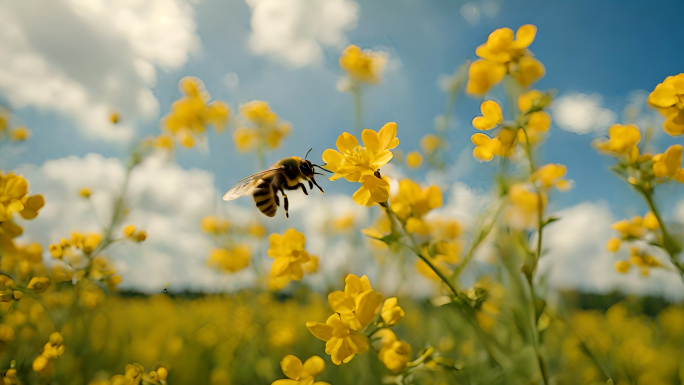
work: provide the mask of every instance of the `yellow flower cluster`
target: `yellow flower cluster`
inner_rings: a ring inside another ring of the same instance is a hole
[[[335,313],[328,318],[325,323],[307,322],[306,326],[316,338],[326,342],[326,353],[330,355],[333,362],[337,365],[349,362],[355,355],[364,353],[369,347],[368,339],[362,332],[373,320],[380,310],[382,305],[382,295],[372,289],[367,276],[359,277],[350,273],[346,278],[344,291],[331,292],[328,297],[328,302]],[[390,321],[398,321],[397,316],[401,314],[399,310],[388,309]],[[391,302],[387,308],[393,308],[397,305]]]
[[[284,287],[292,280],[297,281],[302,279],[306,271],[311,272],[317,271],[318,265],[318,257],[310,255],[304,248],[306,240],[304,234],[294,229],[290,228],[283,235],[277,234],[271,234],[269,237],[269,245],[268,254],[270,258],[274,258],[270,273],[270,279],[269,286],[273,289],[280,289]]]
[[[653,172],[655,177],[667,180],[672,179],[684,184],[684,168],[682,168],[682,156],[684,148],[683,145],[671,145],[663,154],[657,154],[652,157],[653,162]]]
[[[184,96],[172,104],[171,112],[163,118],[163,127],[185,147],[190,148],[194,146],[197,138],[203,137],[208,125],[213,125],[219,133],[225,128],[231,111],[226,104],[220,101],[214,101],[209,104],[210,97],[201,80],[193,77],[184,77],[179,83],[179,87]],[[156,147],[168,148],[168,137],[162,136],[155,141]]]
[[[381,329],[373,336],[379,337],[376,342],[378,353],[378,359],[390,370],[395,373],[398,373],[405,369],[410,359],[411,353],[411,346],[405,341],[398,340],[395,333],[390,329]]]
[[[625,125],[615,124],[609,128],[609,136],[608,140],[597,140],[594,145],[601,151],[617,157],[621,157],[626,156],[631,162],[637,159],[639,155],[639,150],[637,146],[641,139],[641,134],[638,127],[633,124]]]
[[[476,50],[476,55],[481,58],[471,64],[468,71],[468,82],[466,88],[467,93],[480,96],[486,94],[490,88],[496,85],[508,74],[525,88],[535,82],[545,74],[545,70],[542,64],[534,58],[531,52],[527,49],[532,43],[536,35],[537,27],[528,24],[520,27],[515,35],[511,29],[507,28],[497,29],[489,35],[486,43],[479,46]]]
[[[49,341],[44,345],[42,353],[33,361],[32,367],[35,372],[47,372],[49,369],[49,365],[51,361],[56,359],[63,355],[65,349],[63,336],[57,332],[50,334]]]
[[[318,356],[312,356],[303,363],[302,363],[300,359],[292,355],[286,355],[280,363],[283,373],[289,378],[274,381],[271,385],[330,385],[326,382],[320,381],[315,381],[314,377],[323,371],[325,367],[325,364],[322,358]]]
[[[361,50],[357,45],[349,45],[343,52],[339,60],[339,65],[348,75],[353,84],[363,83],[374,84],[380,80],[380,76],[387,62],[387,56],[383,53],[370,50]]]
[[[659,111],[666,119],[663,126],[664,131],[670,135],[675,136],[684,134],[684,73],[667,77],[662,83],[658,84],[648,97],[648,103]]]
[[[237,149],[241,152],[254,151],[252,150],[262,151],[265,149],[274,149],[279,147],[285,137],[289,135],[291,128],[290,124],[280,121],[278,117],[271,109],[267,102],[258,100],[254,100],[241,106],[240,113],[244,123],[234,131],[234,141]]]
[[[616,271],[623,274],[628,272],[632,266],[639,268],[641,275],[648,276],[651,268],[661,267],[662,265],[656,258],[637,247],[632,247],[630,250],[630,256],[628,261],[617,261],[615,264]]]
[[[251,255],[251,250],[249,246],[244,244],[240,244],[230,249],[220,248],[212,250],[207,261],[207,266],[214,268],[227,273],[234,273],[242,270],[249,266]]]
[[[325,150],[322,157],[326,163],[325,167],[335,173],[329,178],[333,181],[342,178],[352,182],[359,182],[363,186],[353,194],[353,198],[356,203],[363,206],[369,206],[387,201],[390,195],[389,181],[384,177],[376,175],[380,168],[388,163],[393,157],[391,150],[398,146],[400,140],[396,137],[397,129],[396,123],[391,122],[386,124],[377,132],[367,129],[362,132],[362,137],[364,146],[360,146],[357,139],[352,135],[346,132],[339,136],[336,143],[337,151],[330,149]]]
[[[146,240],[147,236],[147,231],[138,229],[133,225],[126,225],[123,229],[124,236],[128,239],[134,242],[142,242]]]
[[[163,385],[167,384],[166,379],[168,376],[168,371],[164,366],[160,366],[146,374],[144,367],[139,363],[125,365],[124,375],[120,374],[112,376],[110,380],[101,380],[91,381],[88,385],[136,385],[140,384],[147,385]]]

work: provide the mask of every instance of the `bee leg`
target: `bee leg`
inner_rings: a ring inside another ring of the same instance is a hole
[[[310,190],[311,189],[313,189],[314,185],[312,181],[310,179],[308,182]]]
[[[283,187],[282,189],[282,186],[280,190],[283,197],[284,203],[284,208],[286,216],[286,218],[289,218],[289,211],[288,213],[289,207],[289,203],[287,195],[285,193]]]
[[[277,194],[278,191],[275,189],[273,189],[273,193],[275,202],[277,206],[280,206],[280,200]]]
[[[300,183],[296,186],[301,188],[305,195],[308,195],[308,193],[304,185],[305,184]]]

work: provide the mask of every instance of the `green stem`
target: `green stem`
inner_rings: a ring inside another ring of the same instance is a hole
[[[655,205],[653,198],[653,189],[645,189],[639,186],[637,188],[644,197],[651,211],[658,221],[663,237],[663,247],[668,254],[672,263],[678,270],[684,280],[684,266],[678,261],[677,256],[678,253],[674,242],[671,237],[666,225],[661,216],[659,211]]]
[[[354,123],[355,131],[359,134],[363,131],[362,118],[362,102],[361,87],[357,84],[353,84],[351,90],[353,99],[354,119]]]

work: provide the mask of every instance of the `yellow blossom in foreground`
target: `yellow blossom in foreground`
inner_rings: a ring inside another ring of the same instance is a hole
[[[352,329],[349,325],[342,321],[339,314],[335,313],[328,318],[325,324],[313,322],[307,322],[306,326],[315,337],[326,342],[326,347],[325,352],[330,355],[334,364],[338,365],[349,362],[355,355],[364,353],[369,347],[367,337],[358,331]]]
[[[318,356],[313,356],[308,359],[302,364],[300,359],[292,355],[286,355],[280,363],[283,373],[289,378],[274,381],[271,385],[329,385],[328,383],[320,381],[315,381],[314,377],[323,371],[325,366],[324,360]]]
[[[660,113],[667,118],[663,126],[666,133],[673,136],[684,134],[684,73],[667,77],[662,83],[658,84],[648,97],[648,103],[652,106],[658,109]]]
[[[245,269],[249,264],[251,253],[249,246],[245,245],[238,245],[230,250],[226,249],[215,249],[211,251],[207,264],[210,267],[216,268],[224,272],[234,273]]]
[[[364,275],[360,278],[350,273],[345,280],[345,291],[336,291],[329,294],[328,301],[333,311],[339,314],[341,320],[354,330],[361,330],[365,329],[375,316],[382,305],[382,295],[372,289],[368,277]]]
[[[408,167],[412,168],[416,168],[420,167],[423,162],[423,158],[421,154],[418,152],[411,152],[407,154],[406,159],[406,163]]]
[[[468,94],[480,96],[484,95],[488,92],[490,88],[498,84],[504,77],[507,71],[506,66],[496,62],[481,59],[475,61],[470,65],[468,73],[468,81],[466,87],[466,91]]]
[[[495,127],[503,121],[503,117],[502,112],[500,106],[496,102],[491,100],[487,100],[482,103],[480,108],[481,110],[482,116],[475,117],[472,121],[472,125],[477,129],[482,130],[489,130]]]
[[[641,139],[641,134],[637,126],[632,124],[626,125],[615,124],[609,128],[609,139],[606,141],[600,141],[596,142],[596,146],[599,150],[616,154],[624,154],[631,155],[634,151],[638,151],[636,147]]]
[[[380,349],[379,347],[378,357],[381,362],[390,370],[395,373],[401,372],[407,366],[409,359],[410,361],[411,348],[409,344],[403,341],[398,340],[394,332],[388,328],[377,331],[376,336],[380,337],[379,341]]]
[[[491,138],[485,134],[481,133],[476,133],[471,137],[472,143],[476,146],[473,151],[473,155],[477,160],[482,161],[488,162],[492,160],[495,155],[499,155],[501,152],[501,143],[498,138]]]
[[[303,264],[309,261],[310,257],[304,248],[305,244],[305,235],[295,229],[289,228],[282,236],[278,234],[271,234],[269,238],[269,243],[268,256],[274,259],[270,274],[273,278],[286,277],[292,280],[299,280],[304,276]]]
[[[364,146],[360,146],[357,139],[352,135],[346,132],[339,136],[336,143],[338,151],[331,149],[325,150],[322,157],[326,163],[325,167],[335,173],[329,179],[334,181],[340,178],[344,178],[349,181],[362,183],[362,187],[355,193],[353,198],[358,205],[370,206],[376,203],[386,201],[389,197],[389,183],[387,179],[377,177],[375,173],[392,159],[393,155],[390,150],[398,146],[399,141],[396,137],[397,128],[396,123],[391,122],[386,124],[377,132],[367,129],[362,132]]]
[[[352,81],[374,84],[380,80],[380,76],[387,62],[387,58],[385,53],[368,50],[361,50],[358,46],[350,45],[343,52],[339,60],[339,64],[342,69],[347,72]]]
[[[396,324],[404,317],[405,313],[403,309],[398,306],[398,301],[396,297],[392,297],[385,300],[381,312],[381,317],[384,323],[389,326],[392,326]]]
[[[391,202],[392,208],[399,218],[406,221],[410,216],[420,218],[432,210],[441,207],[443,203],[442,193],[438,187],[433,185],[423,189],[417,184],[409,179],[404,179],[399,182],[399,192],[391,198]]]
[[[664,154],[658,154],[652,157],[654,161],[653,166],[653,170],[656,177],[662,177],[676,180],[681,183],[684,183],[684,170],[682,167],[682,155],[684,147],[681,145],[672,145],[666,150]]]

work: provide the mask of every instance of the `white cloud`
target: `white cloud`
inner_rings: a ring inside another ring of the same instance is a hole
[[[189,52],[197,45],[193,8],[184,0],[55,0],[46,2],[24,1],[1,2],[0,7],[0,91],[15,108],[30,106],[43,110],[56,111],[78,121],[81,129],[87,136],[118,141],[130,139],[133,132],[132,122],[138,118],[148,119],[158,114],[158,103],[150,89],[155,83],[155,66],[168,69],[181,67],[187,60]],[[107,117],[114,110],[122,115],[123,121],[117,126],[110,124]]]
[[[598,94],[593,94],[589,95],[580,93],[572,93],[563,96],[557,99],[552,106],[553,115],[556,123],[561,129],[578,134],[586,134],[598,130],[605,129],[616,121],[617,115],[612,111],[601,107],[602,97]]]
[[[565,289],[578,289],[586,292],[607,293],[613,290],[634,294],[660,296],[670,300],[684,300],[684,286],[679,276],[674,272],[664,269],[651,269],[650,276],[642,277],[637,269],[632,269],[626,274],[617,273],[614,268],[615,262],[620,259],[627,260],[627,247],[623,247],[616,255],[607,251],[605,246],[608,239],[615,236],[615,231],[609,226],[616,221],[612,216],[606,204],[583,203],[556,213],[560,220],[549,225],[544,236],[545,249],[549,251],[541,258],[538,275],[544,277],[549,287],[556,290]],[[666,256],[653,248],[648,249],[665,265],[669,266]]]
[[[463,4],[460,9],[460,13],[465,20],[472,25],[478,25],[482,16],[492,18],[498,15],[501,6],[498,1],[490,0],[485,0],[481,1],[473,1]]]
[[[358,18],[359,5],[351,0],[245,0],[253,11],[251,21],[252,33],[249,39],[249,46],[254,53],[275,57],[294,67],[304,67],[319,62],[323,56],[323,46],[338,46],[346,43],[345,32],[354,28]]]

